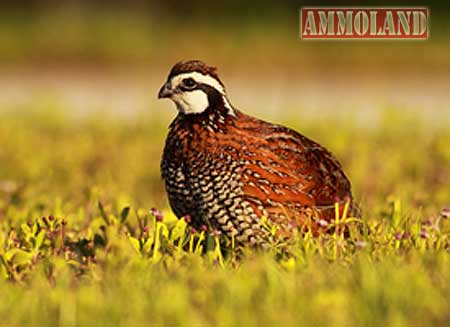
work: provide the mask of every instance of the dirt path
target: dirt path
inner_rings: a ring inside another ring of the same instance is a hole
[[[312,115],[323,117],[330,115],[337,116],[350,114],[362,122],[373,124],[380,110],[389,108],[421,115],[435,124],[440,124],[450,120],[450,95],[448,91],[450,76],[446,74],[439,75],[435,74],[426,76],[422,73],[365,75],[351,74],[315,72],[304,74],[281,73],[255,76],[253,72],[242,73],[234,71],[230,74],[225,71],[222,76],[233,104],[243,110],[261,115],[269,119],[291,115]],[[0,111],[34,108],[38,106],[55,106],[63,108],[70,114],[85,116],[93,112],[104,112],[121,117],[134,117],[139,114],[148,111],[169,116],[174,114],[169,104],[156,99],[156,93],[166,76],[166,72],[149,70],[127,72],[120,70],[64,69],[58,70],[33,68],[22,70],[15,69],[0,74]]]

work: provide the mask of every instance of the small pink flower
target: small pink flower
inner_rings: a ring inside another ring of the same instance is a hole
[[[152,208],[150,211],[151,214],[155,217],[158,222],[164,221],[163,220],[163,215],[161,211],[155,208]]]
[[[185,222],[189,224],[190,223],[192,222],[192,217],[188,214],[184,216],[184,218]]]
[[[425,230],[427,229],[422,228],[421,232],[419,234],[420,237],[424,239],[428,239],[429,237],[429,233]]]
[[[218,237],[222,234],[220,230],[214,229],[212,235],[216,237]]]

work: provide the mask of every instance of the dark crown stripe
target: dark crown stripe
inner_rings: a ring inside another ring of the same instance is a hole
[[[194,72],[198,72],[205,75],[209,75],[214,78],[223,86],[223,84],[219,77],[217,73],[217,67],[209,66],[203,62],[199,60],[191,60],[189,61],[181,61],[175,64],[169,74],[169,79],[177,75],[185,73]]]

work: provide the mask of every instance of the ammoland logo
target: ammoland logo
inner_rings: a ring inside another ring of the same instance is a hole
[[[300,36],[302,40],[315,39],[427,39],[429,35],[429,10],[425,7],[397,7],[393,8],[385,7],[302,7],[300,11]]]

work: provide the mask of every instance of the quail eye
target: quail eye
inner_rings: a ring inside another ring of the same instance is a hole
[[[185,86],[187,88],[191,89],[195,87],[196,85],[196,83],[194,79],[190,78],[186,78],[184,79],[183,80],[183,86]]]

